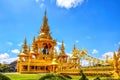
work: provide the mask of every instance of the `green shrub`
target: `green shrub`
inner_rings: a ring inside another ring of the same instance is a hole
[[[97,77],[93,80],[102,80],[98,77]]]
[[[72,77],[68,75],[64,75],[63,73],[63,76],[69,79],[72,79]]]
[[[80,73],[82,77],[78,80],[88,80],[88,79],[85,74],[84,74],[82,70],[81,69]]]
[[[49,73],[47,74],[42,76],[39,80],[70,80],[71,77],[66,75],[64,75],[53,73]]]
[[[0,73],[0,80],[10,80],[10,78]]]

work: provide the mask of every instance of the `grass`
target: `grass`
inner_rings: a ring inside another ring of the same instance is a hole
[[[3,74],[7,76],[12,80],[38,80],[40,77],[41,76],[43,75],[41,74]]]
[[[5,73],[4,75],[8,76],[11,80],[37,80],[43,75],[45,74],[26,74],[12,73]],[[79,76],[70,75],[72,78],[72,80],[79,80],[81,76],[77,75]],[[93,80],[97,77],[95,76],[88,76],[86,77],[90,80]],[[105,80],[103,77],[102,80]]]

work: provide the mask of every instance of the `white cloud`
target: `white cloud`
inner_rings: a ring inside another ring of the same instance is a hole
[[[62,44],[62,42],[57,42],[57,46],[61,46]],[[65,46],[66,46],[65,42],[64,45]]]
[[[13,49],[15,50],[11,50],[11,52],[17,54],[21,52],[17,49]]]
[[[65,53],[70,57],[73,55],[70,53]]]
[[[0,55],[0,63],[5,64],[9,64],[14,61],[17,60],[17,56],[16,58],[10,58],[8,53],[3,53],[1,54]]]
[[[81,66],[85,66],[84,67],[89,65],[89,61],[85,60],[81,60],[81,64],[80,62]]]
[[[35,0],[36,3],[40,2],[44,2],[46,0]]]
[[[113,58],[113,52],[107,52],[102,55],[103,59],[106,59],[106,55],[108,55],[109,58]]]
[[[56,0],[56,5],[63,8],[63,7],[67,9],[72,8],[78,7],[77,6],[82,4],[84,1],[85,0]]]
[[[79,40],[76,40],[75,43],[79,43]]]
[[[39,1],[39,0],[35,0],[37,4]]]
[[[98,50],[94,49],[93,48],[92,54],[97,54],[98,52]]]
[[[43,4],[42,2],[40,5],[40,8],[44,8],[45,6],[44,2]]]
[[[61,47],[62,43],[61,42],[57,42],[58,47],[60,45]]]
[[[9,58],[9,54],[7,53],[2,53],[4,54],[0,54],[0,61],[3,59],[5,59]]]
[[[5,64],[9,64],[14,61],[17,60],[17,56],[16,58],[8,58],[0,60],[0,63]]]
[[[11,42],[7,42],[7,45],[12,46],[14,44]]]
[[[60,48],[57,46],[54,47],[59,55],[60,52]]]

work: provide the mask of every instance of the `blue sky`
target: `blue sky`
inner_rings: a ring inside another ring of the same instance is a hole
[[[37,37],[40,30],[40,26],[41,26],[45,8],[47,11],[48,22],[51,30],[52,36],[53,38],[57,40],[57,43],[59,43],[63,40],[65,44],[65,52],[71,54],[72,48],[73,50],[73,46],[75,43],[80,50],[83,48],[87,50],[88,50],[88,54],[98,58],[103,58],[103,56],[107,54],[112,55],[112,52],[117,51],[118,48],[120,44],[120,0],[18,0],[0,0],[0,62],[3,63],[8,63],[15,60],[19,52],[22,48],[21,49],[21,44],[23,43],[25,36],[27,39],[27,41],[30,46],[35,35]],[[57,49],[60,48],[60,45],[57,45]]]

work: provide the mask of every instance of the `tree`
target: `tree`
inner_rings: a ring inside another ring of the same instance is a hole
[[[14,67],[9,66],[11,65],[5,64],[0,64],[0,72],[15,72],[15,71]]]

